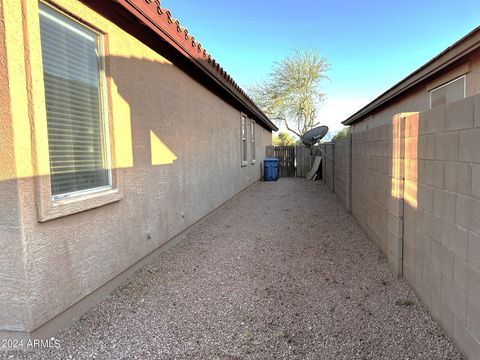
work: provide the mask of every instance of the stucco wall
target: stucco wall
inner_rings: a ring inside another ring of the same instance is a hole
[[[38,223],[36,200],[36,177],[45,176],[41,172],[11,180],[15,187],[18,182],[18,198],[12,198],[13,204],[20,208],[24,263],[27,270],[29,319],[20,326],[4,317],[14,308],[14,303],[0,309],[0,329],[32,331],[132,265],[260,178],[265,146],[271,144],[271,133],[257,124],[256,163],[251,163],[250,142],[248,148],[248,165],[241,168],[241,113],[187,75],[166,59],[77,1],[57,0],[60,6],[108,34],[108,52],[106,59],[109,111],[114,166],[117,170],[124,196],[120,201],[94,209],[48,221],[44,223]],[[28,30],[33,102],[15,104],[30,109],[34,123],[43,116],[41,83],[35,82],[41,75],[39,56],[38,15],[35,1],[27,1],[26,8]],[[152,165],[151,132],[178,158],[170,164]],[[32,157],[27,153],[15,161],[36,162],[41,155],[34,152]],[[28,89],[29,78],[17,74],[9,76]],[[12,22],[17,31],[22,31],[22,22]],[[29,129],[28,118],[16,119]],[[11,44],[13,51],[20,51],[17,44]],[[19,315],[14,313],[7,316],[12,320]],[[0,272],[4,272],[5,263],[1,262]],[[0,190],[8,185],[5,180],[1,185]],[[31,133],[25,132],[22,136],[30,138]],[[4,280],[0,277],[0,287],[4,287]],[[19,12],[20,6],[11,5]],[[22,13],[12,14],[12,19]]]
[[[16,179],[17,167],[16,169],[12,116],[14,112],[12,108],[12,100],[18,99],[15,87],[8,79],[9,72],[14,71],[18,60],[15,55],[7,52],[6,42],[22,39],[22,31],[9,31],[7,36],[6,26],[10,25],[5,20],[12,12],[11,7],[5,6],[0,0],[0,55],[0,80],[0,125],[0,250],[0,319],[1,329],[7,329],[15,331],[23,330],[28,320],[28,310],[26,306],[26,288],[24,266],[24,242],[22,237],[21,222],[19,211],[19,200],[18,183]]]

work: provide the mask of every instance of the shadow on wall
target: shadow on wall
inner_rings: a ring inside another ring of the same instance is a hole
[[[215,138],[215,128],[221,126],[222,114],[217,114],[218,108],[210,96],[205,96],[204,86],[192,81],[191,77],[184,72],[185,65],[181,63],[173,65],[167,61],[161,62],[143,58],[116,56],[106,56],[107,75],[111,79],[114,127],[119,127],[113,131],[121,135],[115,137],[115,151],[122,155],[118,160],[118,167],[128,167],[132,162],[136,166],[145,164],[156,165],[172,164],[178,158],[183,158],[187,155],[194,157],[199,154],[209,154],[214,150]],[[144,147],[150,142],[151,154],[149,159],[143,157],[145,152],[135,151],[140,147]],[[133,156],[126,152],[128,147],[132,149]],[[230,104],[232,100],[227,97],[225,101]],[[212,66],[205,61],[204,67]],[[130,122],[125,116],[130,113]],[[211,84],[206,84],[207,88],[211,89]],[[198,77],[204,76],[199,72]],[[132,139],[130,143],[128,133]]]
[[[166,62],[162,63],[146,59],[116,56],[107,56],[105,60],[107,71],[107,77],[111,79],[111,87],[110,91],[113,110],[113,133],[115,153],[119,154],[115,160],[115,166],[119,168],[134,166],[161,165],[167,165],[178,159],[177,155],[183,139],[188,139],[188,135],[176,130],[175,120],[180,105],[177,98],[181,92],[177,71],[174,66]],[[150,158],[147,158],[148,154],[144,149],[150,147]],[[163,114],[172,114],[167,119]]]
[[[417,113],[400,113],[385,124],[365,123],[357,124],[352,136],[351,169],[351,187],[352,213],[372,241],[377,244],[386,257],[390,271],[396,275],[403,276],[432,314],[468,357],[476,358],[480,352],[480,241],[480,162],[480,94]],[[336,183],[334,189],[341,186]]]
[[[171,64],[142,59],[108,56],[105,60],[106,65],[108,114],[110,147],[112,155],[112,169],[119,169],[174,164],[182,142],[187,141],[191,133],[178,131],[172,123],[179,106],[177,96],[181,91],[175,87],[181,86],[178,80],[178,70]],[[13,118],[13,124],[7,121],[0,123],[0,141],[3,150],[0,154],[0,181],[50,175],[48,166],[35,168],[36,161],[26,149],[25,142],[30,142],[30,122],[22,118]],[[40,140],[36,145],[44,154],[48,154],[48,143]],[[165,113],[172,114],[170,119],[158,115]],[[152,88],[145,88],[145,84],[149,84]],[[169,90],[163,93],[159,89]]]

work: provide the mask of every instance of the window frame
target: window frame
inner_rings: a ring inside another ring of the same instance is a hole
[[[256,163],[256,122],[252,119],[251,118],[250,125],[250,133],[251,153],[251,163],[254,164]]]
[[[33,94],[38,103],[33,112],[33,133],[35,140],[34,158],[35,188],[37,208],[37,221],[43,222],[106,205],[121,200],[123,196],[122,181],[119,170],[114,167],[115,161],[114,157],[113,126],[112,115],[109,107],[111,103],[110,84],[111,80],[107,73],[107,65],[105,60],[108,55],[107,34],[99,29],[71,15],[66,11],[45,1],[40,0],[36,2],[37,10],[29,19],[34,27],[30,26],[30,38],[34,39],[30,51],[30,57],[37,57],[38,61],[32,63],[31,70]],[[59,14],[90,30],[96,34],[96,48],[99,67],[99,105],[102,136],[102,155],[109,167],[109,185],[54,196],[52,193],[51,184],[49,150],[43,70],[41,41],[40,36],[40,5],[45,6]]]
[[[244,114],[242,112],[241,117],[240,129],[241,135],[240,133],[241,147],[241,166],[244,167],[248,165],[248,131],[247,126],[248,128],[248,123],[247,121],[248,117]]]
[[[467,97],[466,96],[466,75],[461,75],[445,83],[430,90],[429,91],[429,109],[432,109],[432,93],[451,84],[456,81],[463,79],[463,98]],[[444,104],[445,105],[448,103]]]

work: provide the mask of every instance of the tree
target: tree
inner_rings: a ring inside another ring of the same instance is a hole
[[[332,141],[335,141],[343,139],[350,133],[350,128],[348,127],[344,127],[343,129],[339,131],[333,136]]]
[[[273,136],[272,141],[273,145],[284,146],[290,146],[295,144],[295,140],[286,132],[279,132],[277,136]]]
[[[300,137],[306,132],[319,124],[316,120],[317,108],[325,100],[325,94],[321,92],[320,85],[321,81],[327,78],[326,73],[330,66],[326,58],[322,57],[316,49],[303,49],[295,51],[292,55],[281,61],[274,63],[273,70],[268,79],[262,83],[251,88],[251,93],[254,100],[266,114],[279,125],[284,124],[288,130]]]

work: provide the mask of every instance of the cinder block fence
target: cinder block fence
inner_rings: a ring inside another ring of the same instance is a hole
[[[388,123],[373,127],[353,127],[350,135],[346,139],[321,146],[327,157],[323,168],[324,180],[387,258],[390,271],[397,276],[402,276],[415,291],[433,315],[456,342],[469,359],[480,359],[480,96],[474,96],[420,113],[403,113],[395,115]]]

